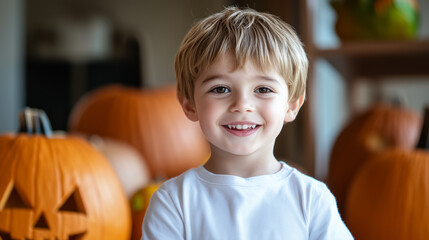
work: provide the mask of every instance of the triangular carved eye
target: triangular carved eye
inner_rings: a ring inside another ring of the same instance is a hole
[[[27,209],[31,209],[31,207],[25,199],[19,193],[15,187],[14,185],[11,191],[4,207],[4,209],[21,208]]]
[[[59,211],[77,212],[80,213],[86,214],[85,206],[84,205],[82,200],[81,195],[77,187],[70,195],[62,205],[59,209]]]

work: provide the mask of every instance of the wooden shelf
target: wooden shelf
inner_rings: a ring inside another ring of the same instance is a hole
[[[346,43],[335,49],[314,49],[312,58],[321,58],[325,59],[341,73],[348,80],[358,77],[364,77],[375,78],[385,76],[429,75],[429,39],[423,39],[419,40],[394,42],[389,42],[385,41],[375,42]]]
[[[321,49],[315,43],[315,14],[323,3],[319,0],[301,0],[299,5],[300,13],[300,33],[305,45],[307,54],[309,54],[310,62],[308,74],[307,103],[301,112],[303,116],[304,134],[304,141],[305,167],[308,168],[311,175],[315,175],[317,165],[326,164],[324,156],[316,155],[316,151],[318,147],[316,140],[319,133],[320,135],[320,129],[316,129],[317,111],[318,106],[316,101],[318,89],[315,88],[314,80],[319,77],[315,70],[317,60],[326,60],[337,72],[343,76],[345,85],[346,97],[345,101],[348,106],[348,114],[352,114],[357,108],[356,104],[361,96],[357,91],[359,81],[369,81],[374,84],[368,84],[372,89],[377,91],[380,81],[392,77],[402,77],[400,81],[406,81],[407,77],[423,76],[429,76],[429,38],[404,41],[376,41],[354,42],[342,43],[339,47],[330,49]],[[423,81],[429,78],[423,77]]]

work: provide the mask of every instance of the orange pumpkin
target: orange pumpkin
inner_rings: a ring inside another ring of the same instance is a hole
[[[389,239],[405,240],[412,239],[429,239],[429,141],[428,137],[429,127],[429,108],[426,112],[426,122],[419,146],[425,148],[425,150],[420,149],[416,150],[394,148],[386,151],[376,156],[366,163],[356,175],[348,194],[346,208],[346,218],[348,226],[356,239],[372,240]]]
[[[390,147],[396,147],[413,148],[417,142],[420,130],[421,120],[421,116],[415,112],[395,106],[390,105],[378,104],[361,113],[356,116],[346,125],[337,138],[335,142],[331,153],[329,171],[327,183],[337,200],[340,213],[344,213],[345,198],[351,181],[357,170],[372,156]]]
[[[208,144],[203,135],[197,123],[189,121],[184,114],[181,107],[176,98],[176,91],[174,87],[168,87],[157,89],[145,90],[115,85],[99,89],[83,98],[75,107],[71,115],[69,128],[73,132],[79,132],[87,134],[94,134],[123,141],[138,149],[147,163],[153,178],[169,178],[177,175],[190,168],[195,167],[202,163],[209,154]]]
[[[4,135],[0,136],[0,239],[104,239],[128,239],[130,235],[130,212],[127,200],[115,173],[112,168],[103,156],[84,140],[67,136],[59,138],[49,136],[51,132],[49,124],[45,114],[39,111],[26,109],[24,123],[28,123],[22,129],[25,133]],[[33,130],[38,134],[32,134]]]

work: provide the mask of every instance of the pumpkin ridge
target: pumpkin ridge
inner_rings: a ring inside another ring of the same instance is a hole
[[[84,161],[83,164],[87,165],[89,170],[88,171],[91,178],[91,182],[95,182],[98,186],[93,192],[97,200],[114,197],[114,194],[111,189],[114,185],[114,189],[119,189],[123,192],[122,188],[117,181],[114,181],[110,178],[102,178],[106,180],[103,182],[97,181],[99,174],[105,174],[109,171],[109,175],[116,175],[113,169],[109,164],[105,165],[103,171],[100,171],[99,167],[95,166],[96,162],[103,161],[101,154],[98,152],[94,152],[93,161]],[[129,209],[126,208],[118,209],[118,207],[124,207],[125,205],[116,206],[113,202],[109,204],[110,206],[104,206],[110,211],[100,210],[96,211],[98,214],[97,219],[117,219],[113,216],[111,218],[107,217],[110,215],[120,216],[126,216],[127,224],[125,225],[130,226],[130,216]],[[99,230],[100,239],[123,239],[128,234],[125,234],[123,229],[122,229],[116,224],[112,224],[111,221],[109,226],[106,221]],[[123,193],[121,197],[121,201],[128,202],[125,198],[125,193]],[[81,159],[85,159],[81,152]],[[85,148],[90,147],[85,144]],[[112,233],[117,233],[117,235],[112,235]],[[104,194],[101,194],[101,188]],[[110,235],[106,235],[107,232]]]
[[[148,151],[148,149],[157,149],[153,146],[154,142],[153,140],[156,133],[155,133],[157,129],[154,129],[157,127],[153,127],[145,130],[147,131],[143,133],[148,137],[146,138],[142,138],[143,147],[142,148],[143,154],[148,155],[146,156],[150,159],[154,159],[149,163],[149,167],[155,178],[159,176],[160,175],[159,168],[159,163],[157,153],[156,151]],[[157,122],[153,114],[147,114],[143,116],[141,120],[146,122],[145,126],[151,126],[155,124]],[[157,101],[152,102],[153,106],[150,106],[150,102],[146,101],[143,100],[147,97],[145,97],[140,102],[145,109],[150,109],[150,107],[153,107],[155,109],[159,109],[159,106],[157,105]],[[150,139],[153,141],[148,142],[144,140]],[[151,93],[148,97],[154,97]]]
[[[39,144],[39,136],[30,136],[26,137],[26,144],[28,143],[30,138],[34,138],[35,139],[32,145],[34,153],[35,154],[31,155],[31,160],[30,162],[33,166],[29,168],[31,171],[29,178],[31,177],[31,181],[30,182],[34,184],[30,184],[31,191],[27,191],[31,194],[30,195],[29,197],[33,207],[37,207],[38,203],[36,199],[37,197],[35,193],[37,192],[38,188],[37,186],[38,172],[39,171],[37,158],[39,155],[39,149],[40,151]],[[25,161],[25,157],[21,157],[20,159],[24,162]],[[15,176],[19,179],[22,179],[22,177],[17,175]],[[16,168],[17,172],[19,173],[19,168]],[[38,213],[35,213],[34,215],[34,216]],[[20,164],[21,166],[21,162],[19,162]],[[18,165],[18,161],[17,164]]]
[[[0,181],[0,196],[4,196],[4,195],[8,190],[7,189],[11,187],[10,185],[11,183],[13,188],[16,184],[16,183],[13,179],[15,178],[16,172],[16,161],[13,161],[19,151],[13,151],[19,146],[18,141],[21,141],[21,137],[11,142],[6,142],[5,140],[5,143],[0,142],[0,147],[4,144],[8,144],[9,146],[5,147],[12,149],[12,151],[2,153],[0,150],[0,159],[7,159],[10,161],[0,161],[0,169],[11,169],[11,171],[2,171],[1,177],[0,178],[9,179],[8,183],[3,185],[3,181]],[[7,200],[0,198],[0,211],[3,210],[1,205],[6,203],[2,201],[7,201]],[[8,141],[12,137],[7,136]],[[4,165],[1,164],[4,163]]]

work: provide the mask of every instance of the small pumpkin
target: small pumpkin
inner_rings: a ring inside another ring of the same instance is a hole
[[[199,165],[204,161],[210,150],[198,124],[190,121],[186,117],[176,97],[175,87],[171,86],[155,89],[140,89],[114,85],[98,89],[81,99],[72,112],[69,127],[70,131],[78,133],[93,134],[123,141],[134,147],[141,153],[149,168],[153,179],[158,178],[168,178],[176,176],[188,169]]]
[[[376,154],[390,147],[414,148],[419,136],[421,121],[421,115],[405,108],[386,104],[375,104],[365,111],[355,116],[342,130],[334,143],[331,153],[327,183],[333,193],[336,197],[340,213],[344,213],[345,198],[351,181],[354,175],[367,160]]]
[[[142,225],[146,210],[147,210],[151,197],[156,190],[162,185],[162,181],[155,181],[145,186],[136,192],[132,197],[130,201],[131,208],[132,212],[132,229],[131,240],[140,240],[142,233]]]
[[[429,239],[429,116],[429,109],[426,109],[425,122],[417,150],[394,148],[379,154],[366,163],[356,175],[348,194],[346,208],[346,220],[349,228],[356,238],[368,240],[391,239],[403,240],[414,239]]]
[[[79,138],[65,136],[59,137],[53,137],[49,122],[44,112],[38,110],[26,109],[21,118],[21,133],[17,134],[0,135],[0,239],[89,239],[93,240],[102,239],[129,239],[131,220],[129,206],[116,174],[105,158],[87,142]]]

